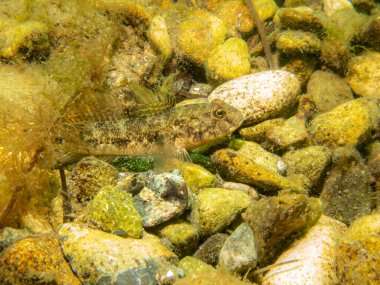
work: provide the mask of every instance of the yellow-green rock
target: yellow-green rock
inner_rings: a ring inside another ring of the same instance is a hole
[[[256,124],[251,126],[243,127],[238,130],[239,135],[246,140],[253,141],[260,143],[266,139],[266,133],[274,127],[277,126],[281,125],[284,123],[285,119],[281,118],[275,118],[277,119],[272,119],[266,120],[258,124]]]
[[[196,226],[202,236],[208,236],[218,232],[225,228],[233,221],[236,216],[249,206],[252,200],[248,194],[240,190],[231,190],[220,188],[204,188],[198,195],[194,203],[191,219],[192,224]]]
[[[376,100],[380,100],[380,52],[368,51],[359,56],[353,57],[349,63],[348,70],[348,75],[347,80],[350,86],[356,94],[362,97],[368,98]]]
[[[215,269],[210,265],[204,262],[197,258],[191,256],[187,256],[180,260],[178,267],[181,268],[184,272],[185,276],[190,276],[193,274],[204,271],[210,272],[211,271]]]
[[[141,217],[135,208],[132,195],[113,186],[104,186],[98,193],[88,204],[87,209],[88,219],[98,227],[104,231],[118,234],[118,235],[134,237],[136,238],[141,237],[143,229],[142,224],[142,219]]]
[[[380,121],[380,110],[377,104],[369,99],[359,98],[340,105],[329,112],[324,113],[314,118],[311,122],[311,130],[314,142],[318,144],[323,144],[331,146],[348,145],[346,144],[356,145],[364,142],[370,138],[372,132],[377,131],[378,125]]]
[[[360,218],[352,223],[342,240],[338,249],[337,260],[338,276],[343,284],[352,285],[360,284],[373,285],[379,284],[380,274],[379,270],[380,266],[380,238],[379,234],[380,230],[380,214],[374,214]]]
[[[205,66],[206,74],[209,80],[209,81],[219,83],[232,79],[236,78],[249,73],[250,69],[250,65],[248,48],[247,43],[243,40],[239,38],[230,38],[224,43],[216,47],[211,53],[206,62]]]
[[[293,181],[274,172],[267,168],[256,163],[247,157],[240,155],[235,151],[228,149],[222,149],[215,152],[212,156],[212,160],[216,165],[221,175],[227,179],[256,186],[257,186],[260,193],[272,193],[282,189],[291,189],[300,192],[306,192],[303,186]]]
[[[277,48],[282,52],[288,54],[293,54],[297,53],[304,54],[304,53],[309,54],[314,54],[319,52],[321,44],[317,36],[309,32],[298,31],[292,30],[288,30],[281,33],[278,37],[276,44]]]
[[[251,0],[252,4],[253,3],[258,15],[260,20],[263,22],[273,17],[275,14],[278,8],[276,2],[273,0]]]
[[[170,38],[167,27],[164,17],[157,15],[151,20],[149,28],[147,32],[147,35],[150,42],[161,54],[164,61],[168,60],[171,56],[172,52],[172,48],[170,40]]]
[[[200,9],[195,9],[189,11],[185,19],[179,23],[176,34],[177,40],[177,53],[192,61],[201,67],[208,58],[214,48],[223,43],[228,29],[222,20],[210,13]]]

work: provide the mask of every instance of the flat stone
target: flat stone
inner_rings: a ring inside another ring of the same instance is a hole
[[[279,49],[282,53],[291,54],[315,54],[319,53],[321,47],[321,43],[317,36],[312,33],[296,30],[286,30],[288,31],[281,32],[278,37],[276,44],[277,49]]]

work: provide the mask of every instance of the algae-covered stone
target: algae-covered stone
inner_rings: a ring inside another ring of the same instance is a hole
[[[365,43],[366,43],[366,45],[378,51],[380,51],[380,16],[378,15],[372,19],[368,25],[360,34],[360,40]]]
[[[216,99],[220,99],[241,111],[245,119],[245,123],[252,122],[259,122],[269,118],[279,116],[295,104],[300,90],[300,84],[296,77],[290,72],[279,70],[270,70],[247,75],[231,80],[215,88],[208,97],[209,101]]]
[[[228,29],[222,20],[210,13],[200,9],[189,10],[189,11],[184,20],[179,23],[176,34],[177,40],[177,53],[191,60],[200,66],[203,65],[215,47],[223,43]]]
[[[144,280],[150,284],[157,282],[157,272],[160,267],[161,262],[178,262],[176,255],[160,244],[159,238],[146,232],[141,239],[125,238],[98,230],[88,228],[82,225],[71,223],[67,223],[62,226],[58,234],[63,252],[71,267],[84,284],[98,284],[102,282],[107,282],[107,284],[138,284]],[[125,283],[117,283],[116,280],[122,281]]]
[[[257,254],[253,232],[247,223],[243,223],[237,227],[227,239],[224,244],[220,252],[219,257],[219,265],[223,268],[230,272],[245,273],[249,269],[256,267],[257,259]]]
[[[264,266],[272,262],[278,249],[281,245],[291,234],[305,229],[315,224],[321,213],[322,205],[319,199],[315,198],[310,198],[305,195],[285,192],[280,192],[278,196],[264,198],[259,201],[252,203],[242,215],[243,219],[250,225],[254,234],[258,256],[258,261],[260,266]]]
[[[289,57],[285,55],[283,58],[283,65],[281,68],[282,70],[290,72],[294,74],[299,81],[302,87],[306,85],[309,78],[312,73],[315,69],[318,62],[317,61],[317,57],[313,56],[314,55],[302,54],[297,54]]]
[[[128,193],[113,186],[104,186],[89,203],[87,206],[87,211],[88,219],[99,228],[107,232],[111,232],[123,236],[128,236],[137,238],[141,237],[143,229],[142,226],[142,219],[141,217],[135,208],[132,196]]]
[[[275,21],[278,21],[282,29],[283,28],[297,30],[301,30],[316,33],[321,32],[323,28],[322,24],[318,17],[316,16],[314,10],[308,7],[304,6],[292,8],[282,8],[278,10],[275,16]]]
[[[250,65],[248,49],[247,43],[243,40],[239,38],[230,38],[225,42],[217,47],[212,51],[205,64],[205,68],[207,77],[209,81],[213,82],[218,83],[233,79],[249,73],[250,71]]]
[[[284,53],[289,54],[297,54],[295,53],[304,54],[314,54],[319,53],[320,49],[321,43],[317,36],[309,32],[289,30],[281,32],[278,37],[276,44],[277,49]]]
[[[314,187],[321,183],[321,179],[324,175],[331,160],[331,154],[330,150],[326,147],[322,146],[312,146],[305,148],[288,152],[283,155],[283,159],[287,166],[287,175],[298,174],[302,174],[309,178],[311,183]]]
[[[157,15],[151,20],[149,28],[147,32],[147,35],[149,40],[156,49],[161,53],[163,60],[164,61],[168,60],[171,56],[172,52],[172,48],[168,31],[165,21],[164,17]]]
[[[307,89],[308,95],[310,95],[316,107],[319,112],[327,112],[341,104],[354,99],[352,92],[349,86],[346,81],[334,74],[329,72],[319,71],[314,71],[309,80],[307,85]]]
[[[275,118],[277,119],[272,119],[266,120],[258,124],[253,125],[251,126],[243,127],[238,130],[239,135],[244,139],[250,141],[254,141],[258,143],[263,142],[266,138],[266,133],[272,129],[273,127],[281,125],[285,122],[285,119],[281,118]]]
[[[380,110],[376,103],[370,100],[362,98],[359,98],[340,105],[328,112],[321,114],[313,119],[311,122],[311,131],[313,136],[313,140],[317,143],[332,146],[336,146],[350,144],[355,145],[360,144],[366,141],[370,138],[372,132],[376,132],[380,119]]]
[[[70,267],[67,263],[61,251],[59,242],[56,237],[49,235],[40,235],[29,237],[19,240],[3,251],[0,255],[0,284],[70,284],[77,285],[82,284],[72,271]]]
[[[195,227],[189,223],[181,220],[177,220],[158,227],[158,235],[161,239],[162,244],[163,244],[175,253],[179,257],[189,255],[195,251],[199,241],[199,234]]]
[[[184,271],[185,276],[191,276],[192,274],[204,271],[210,272],[211,271],[215,269],[210,265],[204,262],[197,258],[190,256],[186,256],[179,261],[178,267]]]
[[[335,13],[340,11],[349,10],[353,10],[353,6],[351,1],[347,0],[323,0],[323,9],[327,16],[331,16]]]
[[[376,142],[370,144],[368,147],[369,152],[367,160],[367,166],[372,176],[376,181],[380,182],[380,141],[376,141]]]
[[[281,125],[272,128],[267,134],[267,138],[278,146],[283,149],[302,144],[309,136],[304,119],[300,118],[296,116],[292,116],[292,117],[288,119]]]
[[[250,159],[235,152],[235,151],[227,149],[222,149],[217,151],[212,155],[212,159],[222,176],[227,179],[259,187],[259,192],[272,193],[282,189],[290,189],[301,192],[305,192],[306,191],[303,186],[278,174],[279,173],[274,172],[269,169],[254,162]]]
[[[380,53],[373,51],[368,51],[360,55],[352,58],[349,63],[347,80],[350,86],[357,95],[368,98],[376,100],[380,100]]]
[[[250,159],[256,163],[263,166],[267,168],[273,172],[280,174],[284,174],[286,167],[285,163],[282,161],[281,157],[277,156],[277,155],[267,151],[258,144],[253,142],[241,140],[233,140],[229,145],[230,148],[234,149],[237,153]]]
[[[8,227],[4,227],[0,232],[0,252],[2,251],[13,243],[23,238],[25,238],[33,234],[27,229],[17,229]]]
[[[337,284],[338,279],[336,272],[336,249],[342,236],[346,230],[346,226],[342,223],[326,216],[322,215],[316,224],[307,231],[305,235],[295,242],[291,247],[281,254],[279,258],[274,262],[281,265],[271,268],[267,274],[266,284],[270,285],[290,285],[299,284],[322,285],[328,285]]]
[[[220,188],[204,188],[198,195],[192,210],[191,219],[192,223],[198,228],[202,236],[208,236],[218,232],[224,229],[232,222],[234,218],[248,207],[252,201],[248,194],[238,190],[231,190]]]
[[[332,160],[333,158],[333,168],[328,172],[328,177],[325,181],[320,197],[324,204],[324,214],[348,224],[350,223],[359,217],[371,213],[373,194],[370,185],[370,174],[367,168],[361,159],[360,155],[353,147],[341,147],[334,150]]]
[[[367,215],[355,221],[354,221],[343,238],[338,248],[337,259],[338,276],[343,284],[354,285],[359,284],[374,285],[379,283],[380,275],[378,268],[380,268],[380,238],[378,234],[380,230],[380,214]]]
[[[319,60],[323,63],[323,65],[330,69],[335,71],[342,75],[345,75],[347,68],[348,63],[351,57],[350,48],[351,48],[349,44],[342,40],[337,39],[328,37],[322,41],[321,46],[321,51]]]
[[[116,184],[117,179],[118,175],[118,171],[114,167],[107,163],[94,157],[86,157],[77,163],[70,176],[68,180],[68,185],[69,193],[79,202],[86,202],[92,199],[98,192],[103,186]]]
[[[227,234],[217,233],[209,237],[201,244],[197,250],[193,255],[196,258],[210,265],[215,266],[217,265],[219,258],[219,254],[222,247],[228,236]]]

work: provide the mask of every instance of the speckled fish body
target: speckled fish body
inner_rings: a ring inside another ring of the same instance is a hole
[[[241,112],[220,100],[215,100],[210,103],[193,104],[171,109],[167,112],[148,117],[120,119],[116,121],[103,121],[88,123],[64,124],[57,132],[55,139],[59,149],[67,152],[94,155],[129,155],[134,156],[158,154],[172,150],[176,151],[185,149],[190,150],[212,142],[229,135],[242,124],[243,118]]]

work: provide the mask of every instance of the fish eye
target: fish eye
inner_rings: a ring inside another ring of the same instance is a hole
[[[226,115],[226,111],[222,109],[218,108],[219,109],[215,109],[213,112],[214,117],[221,119],[222,118]]]

